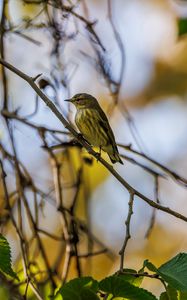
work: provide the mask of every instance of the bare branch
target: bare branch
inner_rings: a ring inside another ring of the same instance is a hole
[[[131,218],[133,214],[133,210],[134,194],[132,193],[130,193],[130,197],[128,205],[129,205],[128,213],[127,218],[125,223],[126,227],[126,230],[125,239],[123,243],[123,245],[120,251],[119,250],[120,260],[120,272],[123,272],[124,264],[124,258],[125,252],[127,245],[128,242],[131,237],[130,232],[130,228]]]
[[[153,208],[152,215],[151,217],[149,226],[145,235],[145,236],[147,239],[150,235],[152,231],[153,227],[155,223],[156,217],[156,210],[157,209]],[[159,193],[159,183],[158,179],[159,180],[158,176],[155,176],[155,192],[154,190],[155,199],[158,204],[160,203],[159,198],[158,191]]]
[[[11,71],[16,74],[23,79],[31,86],[44,102],[61,122],[64,126],[64,127],[70,131],[75,138],[88,152],[90,154],[93,156],[105,166],[108,170],[129,192],[130,193],[132,193],[140,198],[151,206],[156,208],[184,221],[187,222],[187,217],[184,216],[179,213],[176,212],[167,207],[160,205],[156,203],[152,200],[148,198],[130,185],[115,171],[113,167],[109,164],[101,157],[98,158],[98,154],[92,149],[90,145],[86,143],[86,141],[82,138],[80,136],[76,131],[63,116],[58,110],[51,100],[42,92],[34,82],[31,77],[30,77],[18,69],[13,66],[2,59],[0,57],[0,64],[4,65],[7,68]]]
[[[147,155],[134,149],[133,149],[131,145],[128,145],[118,144],[119,147],[124,148],[124,149],[144,158],[158,167],[164,172],[168,175],[176,182],[184,187],[187,187],[187,179],[179,175],[175,172],[174,172],[167,167],[163,165],[154,159]]]

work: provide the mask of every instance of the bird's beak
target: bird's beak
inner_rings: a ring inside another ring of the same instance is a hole
[[[72,102],[72,99],[66,99],[63,101]]]

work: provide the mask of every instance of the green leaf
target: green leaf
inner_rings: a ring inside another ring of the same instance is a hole
[[[185,253],[180,253],[169,261],[158,268],[157,273],[171,286],[177,290],[182,290],[180,291],[186,292],[187,290],[187,254]]]
[[[138,287],[140,286],[143,280],[143,276],[138,277],[131,275],[128,274],[129,273],[136,274],[134,275],[138,274],[136,270],[132,269],[123,269],[123,273],[121,274],[115,273],[114,276],[118,276],[117,277],[122,279],[131,284]],[[127,274],[125,274],[126,272]]]
[[[144,266],[145,266],[150,270],[156,273],[165,281],[172,287],[177,290],[184,291],[182,292],[187,292],[187,254],[185,253],[180,253],[169,261],[162,265],[157,269],[154,265],[147,260],[144,262]]]
[[[173,288],[169,286],[167,286],[167,292],[162,293],[160,297],[160,300],[179,300],[178,297],[178,292]]]
[[[160,295],[160,299],[158,300],[187,300],[187,292],[183,292],[175,290],[175,289],[170,287],[169,285],[167,288],[167,292],[165,292]]]
[[[0,234],[0,271],[1,271],[6,274],[10,276],[19,280],[16,274],[12,269],[11,264],[11,252],[9,244],[7,240],[4,236]]]
[[[178,291],[178,296],[177,300],[186,300],[187,298],[187,292],[184,292]]]
[[[178,35],[179,37],[187,33],[187,18],[183,18],[185,19],[179,19],[178,22]]]
[[[170,300],[166,292],[163,292],[160,296],[159,300]]]
[[[98,290],[98,282],[91,277],[83,277],[81,278],[77,278],[70,281],[61,287],[58,292],[62,297],[63,300],[70,300],[74,299],[79,300],[99,300],[98,295],[97,297],[96,293]]]
[[[6,300],[4,299],[9,300],[10,300],[9,293],[8,289],[6,287],[2,286],[0,286],[0,299],[2,300]]]
[[[84,300],[99,300],[98,295],[97,297],[96,293],[91,290],[87,288],[83,288],[81,291],[81,296],[80,294],[81,298],[79,299]]]
[[[157,299],[154,295],[147,291],[141,288],[136,287],[131,284],[123,279],[116,276],[112,276],[107,278],[106,278],[99,283],[99,289],[102,291],[113,295],[113,297],[120,297],[121,299],[138,300],[155,300]]]
[[[150,271],[155,272],[157,273],[158,269],[150,262],[147,260],[145,260],[144,263],[144,267],[147,267]]]

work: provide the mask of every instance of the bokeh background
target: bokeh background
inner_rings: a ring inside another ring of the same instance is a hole
[[[58,89],[58,102],[65,116],[73,123],[75,110],[63,100],[77,93],[86,92],[95,96],[108,114],[117,142],[127,145],[131,143],[134,148],[143,152],[183,176],[187,178],[187,103],[186,99],[187,89],[187,37],[178,37],[177,19],[187,16],[187,5],[185,1],[159,0],[112,0],[112,13],[114,22],[125,47],[125,67],[119,97],[119,106],[114,108],[112,114],[109,113],[112,102],[112,98],[102,77],[98,73],[94,65],[82,52],[93,55],[84,26],[68,17],[63,29],[67,36],[76,35],[60,45],[58,61],[52,53],[53,43],[50,31],[45,28],[46,21],[42,9],[42,5],[26,4],[19,0],[9,0],[6,10],[7,17],[15,28],[36,41],[34,43],[12,32],[6,35],[6,60],[32,76],[42,73],[44,78],[50,81],[67,82],[67,89],[62,84]],[[129,195],[115,178],[109,174],[101,164],[94,161],[94,165],[84,165],[84,183],[80,194],[77,215],[84,219],[86,209],[90,219],[90,227],[93,233],[112,253],[94,257],[91,266],[85,262],[85,275],[92,274],[97,280],[113,273],[119,268],[119,251],[125,237],[125,221],[128,209],[128,201]],[[158,266],[179,252],[187,250],[186,223],[162,212],[156,212],[156,222],[149,238],[144,237],[150,222],[152,209],[140,199],[135,199],[131,230],[132,236],[127,248],[125,259],[125,267],[140,269],[145,259],[149,259]],[[41,142],[36,132],[16,121],[12,121],[18,156],[28,169],[34,180],[40,188],[53,194],[53,175],[48,155],[41,147]],[[107,1],[90,0],[86,2],[88,12],[81,3],[77,2],[77,11],[83,15],[88,14],[91,20],[97,20],[95,28],[106,49],[106,54],[110,62],[110,69],[113,77],[118,79],[121,63],[119,50],[108,18]],[[33,112],[35,105],[35,95],[32,89],[21,79],[8,71],[10,111],[19,108],[19,115],[25,116]],[[172,180],[161,178],[159,182],[159,196],[161,203],[187,216],[187,190]],[[123,166],[115,164],[114,168],[134,187],[153,200],[154,194],[154,179],[139,167],[126,161]],[[59,233],[59,221],[54,203],[45,199],[41,204],[40,226],[55,233]],[[37,114],[30,119],[32,122],[62,130],[62,125],[40,100]],[[6,234],[12,248],[13,262],[19,257],[19,248],[14,231],[7,227]],[[64,184],[70,184],[72,179],[68,166],[68,161],[60,150],[58,154],[64,162],[62,174]],[[142,285],[158,295],[162,288],[157,281],[146,279]],[[45,237],[44,241],[48,248],[48,253],[51,261],[55,260],[55,250],[57,246],[51,239]],[[130,113],[135,127],[134,136],[122,109],[124,103]],[[2,143],[9,148],[9,139],[2,119],[0,131]],[[10,167],[7,178],[10,191],[15,189],[15,177]],[[76,170],[80,164],[80,157],[73,148],[70,152]],[[74,192],[73,189],[64,189],[64,197],[66,205]],[[48,86],[44,92],[54,100],[54,90]],[[75,277],[73,268],[68,278]],[[35,25],[26,28],[29,20]],[[145,162],[136,156],[137,161]],[[82,156],[89,156],[85,151]],[[32,196],[29,204],[33,205]],[[153,167],[150,163],[146,162],[148,166]],[[26,229],[29,224],[25,221]]]

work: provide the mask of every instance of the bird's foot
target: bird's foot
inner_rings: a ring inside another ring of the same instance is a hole
[[[102,147],[100,145],[99,149],[99,152],[96,153],[97,163],[101,157],[101,153]]]
[[[96,152],[96,155],[97,163],[101,157],[101,152]]]
[[[83,135],[81,133],[77,133],[77,138],[80,139],[78,138],[84,139]]]

